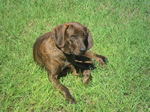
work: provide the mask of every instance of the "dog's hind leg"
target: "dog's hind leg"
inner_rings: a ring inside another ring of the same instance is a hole
[[[52,82],[55,87],[56,88],[62,93],[66,100],[70,103],[76,103],[76,102],[72,95],[70,94],[69,89],[62,84],[60,82],[58,78],[57,77],[61,71],[61,67],[60,66],[55,64],[55,66],[52,65],[54,64],[48,64],[50,65],[46,64],[49,65],[45,68],[47,68],[49,80]]]

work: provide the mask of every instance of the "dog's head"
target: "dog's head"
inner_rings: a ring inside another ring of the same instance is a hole
[[[68,23],[60,25],[54,29],[55,34],[55,38],[56,44],[64,53],[68,54],[81,55],[83,54],[89,49],[93,46],[93,41],[90,33],[88,29],[84,26],[79,23]]]

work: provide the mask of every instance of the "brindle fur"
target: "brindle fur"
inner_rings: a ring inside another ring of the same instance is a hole
[[[105,63],[105,57],[91,52],[91,51],[88,50],[93,46],[93,41],[90,33],[88,29],[84,26],[79,23],[73,22],[72,23],[68,23],[62,24],[56,27],[50,32],[46,33],[38,38],[34,44],[33,49],[33,53],[34,59],[36,62],[47,70],[49,79],[58,90],[64,95],[65,99],[71,103],[75,103],[76,102],[73,96],[70,94],[69,89],[62,84],[60,83],[59,78],[64,71],[66,70],[70,70],[74,75],[78,75],[79,70],[83,73],[83,83],[88,83],[91,77],[90,73],[90,69],[93,67],[94,68],[93,64],[92,59],[94,59],[100,63],[102,65],[106,64]],[[86,66],[88,62],[89,66]]]

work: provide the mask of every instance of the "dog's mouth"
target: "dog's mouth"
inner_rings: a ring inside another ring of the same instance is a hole
[[[85,50],[84,52],[80,52],[79,56],[80,55],[84,55],[85,54]]]
[[[86,51],[82,52],[73,52],[74,55],[79,56],[84,55]]]

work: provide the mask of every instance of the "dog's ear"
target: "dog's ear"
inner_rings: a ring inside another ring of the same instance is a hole
[[[88,49],[92,48],[93,44],[93,40],[90,32],[87,28],[88,35],[88,39],[87,37],[88,44],[87,49]]]
[[[54,29],[55,31],[55,37],[56,45],[61,48],[64,47],[66,40],[65,41],[66,33],[67,28],[68,30],[69,25],[65,24],[66,25],[61,25]]]

